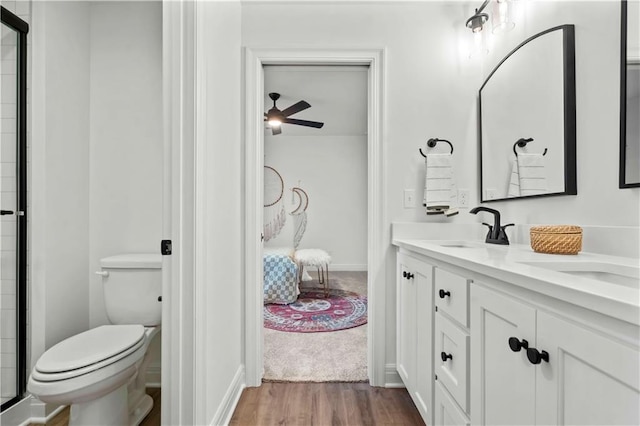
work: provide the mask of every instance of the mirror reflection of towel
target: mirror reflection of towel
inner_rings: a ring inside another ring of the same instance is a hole
[[[450,216],[458,213],[457,204],[457,189],[453,173],[451,158],[451,154],[427,154],[425,160],[426,173],[425,174],[425,186],[423,198],[423,204],[426,208],[428,214],[443,214]]]
[[[518,168],[518,162],[517,158],[512,161],[510,178],[508,190],[508,197],[520,197],[520,186]]]
[[[548,192],[547,188],[545,164],[544,158],[542,154],[521,154],[518,155],[518,168],[520,188],[520,194],[523,196],[540,194]]]
[[[509,197],[534,195],[548,192],[546,180],[546,176],[545,163],[543,154],[531,154],[519,153],[517,157],[512,163],[512,173],[511,171],[508,193]]]

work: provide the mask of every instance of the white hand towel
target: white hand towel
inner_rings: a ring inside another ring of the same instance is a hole
[[[517,158],[518,164],[519,183],[520,189],[520,195],[524,196],[545,193],[547,192],[546,173],[543,154],[528,154],[520,153]]]
[[[508,190],[508,197],[520,197],[520,179],[518,171],[518,161],[519,160],[515,159],[512,161],[510,178]]]
[[[458,213],[456,206],[457,194],[457,189],[453,174],[451,159],[451,154],[428,154],[425,159],[425,165],[426,169],[425,176],[425,185],[423,199],[423,204],[426,208],[428,214],[445,214],[448,216]]]

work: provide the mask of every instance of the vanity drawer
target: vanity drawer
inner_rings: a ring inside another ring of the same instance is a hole
[[[435,268],[435,298],[437,310],[441,312],[445,312],[457,321],[464,327],[468,327],[468,304],[469,280],[459,275],[447,271],[440,268]]]
[[[461,408],[466,412],[468,411],[468,368],[469,334],[465,332],[455,325],[447,318],[437,312],[435,318],[434,370],[437,377],[437,381],[447,389]]]
[[[436,383],[435,390],[434,413],[434,425],[439,426],[443,425],[470,426],[471,422],[467,417],[460,409],[448,393],[440,383]]]

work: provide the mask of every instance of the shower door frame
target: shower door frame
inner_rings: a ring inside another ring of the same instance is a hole
[[[16,346],[16,396],[1,405],[0,411],[3,411],[19,402],[23,397],[26,391],[27,353],[27,35],[30,25],[5,8],[1,6],[1,22],[16,32],[18,37],[17,48],[17,127],[16,190],[17,194],[16,211],[16,274],[16,307],[17,313]]]

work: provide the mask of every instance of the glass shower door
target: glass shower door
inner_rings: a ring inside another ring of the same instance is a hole
[[[26,192],[26,34],[28,30],[27,24],[2,6],[1,12],[0,71],[0,332],[0,396],[3,410],[19,401],[25,391],[26,379]]]

